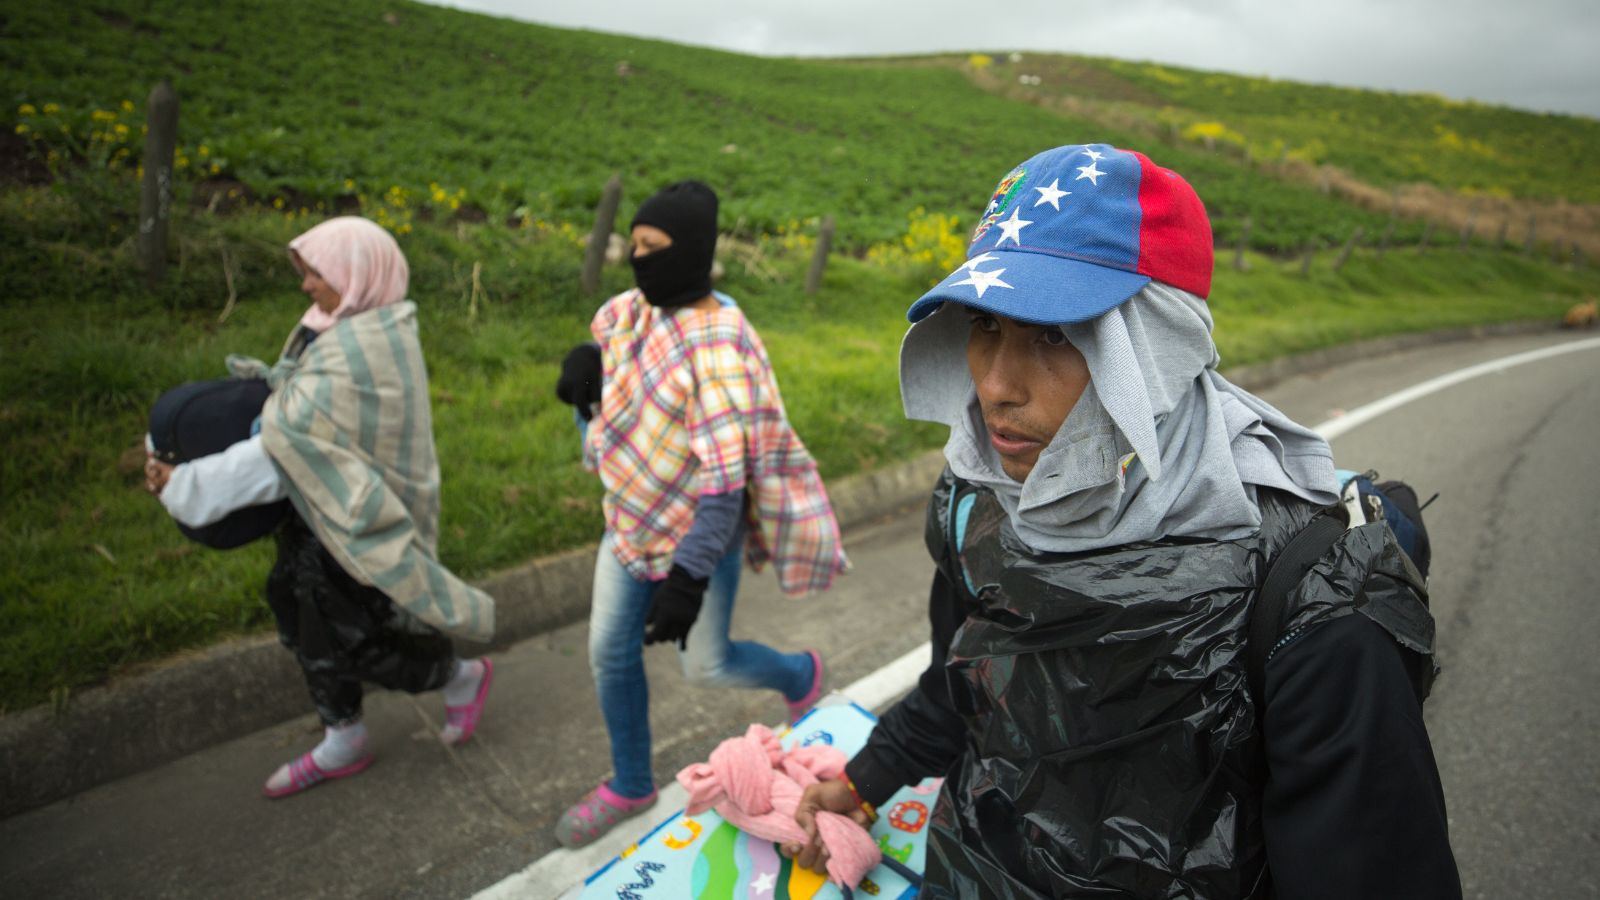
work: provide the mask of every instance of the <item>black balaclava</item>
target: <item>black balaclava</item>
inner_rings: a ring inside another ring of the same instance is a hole
[[[695,301],[711,293],[711,272],[717,237],[718,198],[710,187],[698,181],[686,180],[667,186],[641,204],[629,226],[648,225],[661,229],[673,240],[669,247],[640,256],[629,255],[637,283],[648,303],[658,307],[676,307]]]

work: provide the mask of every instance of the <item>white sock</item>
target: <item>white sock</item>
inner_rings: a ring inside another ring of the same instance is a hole
[[[324,740],[312,751],[313,759],[317,766],[325,771],[341,768],[355,763],[365,755],[368,732],[363,722],[357,722],[349,725],[338,727],[326,727]]]
[[[470,703],[475,699],[484,671],[483,663],[478,660],[457,660],[457,672],[442,689],[445,701],[450,706],[461,706]]]

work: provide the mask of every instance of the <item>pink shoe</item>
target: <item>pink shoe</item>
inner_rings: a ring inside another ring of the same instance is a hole
[[[785,701],[789,711],[789,724],[793,725],[809,711],[816,703],[821,695],[824,682],[824,665],[819,653],[814,650],[806,650],[814,662],[814,679],[810,689],[799,701]]]
[[[446,705],[446,725],[440,734],[441,741],[452,746],[460,746],[469,740],[474,733],[484,707],[493,676],[492,660],[484,656],[481,660],[483,667],[483,671],[478,688],[473,700],[468,704],[457,706]]]
[[[317,765],[310,751],[275,771],[263,787],[264,796],[275,799],[302,792],[325,781],[355,775],[367,768],[375,759],[370,753],[350,765],[325,771]],[[286,768],[288,777],[287,782],[277,787],[272,784]]]
[[[625,798],[611,790],[607,784],[602,783],[562,815],[556,826],[556,836],[562,845],[569,848],[577,848],[591,843],[623,821],[649,809],[658,800],[658,792],[652,791],[647,797],[636,799]]]

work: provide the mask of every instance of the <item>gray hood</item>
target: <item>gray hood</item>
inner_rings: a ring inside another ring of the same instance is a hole
[[[950,302],[909,329],[902,343],[900,381],[906,416],[951,427],[945,455],[955,475],[993,490],[1008,512],[1018,535],[1037,551],[1075,552],[1172,537],[1235,538],[1254,532],[1261,524],[1254,493],[1257,486],[1279,488],[1316,504],[1334,503],[1337,489],[1331,450],[1325,440],[1219,375],[1208,307],[1199,296],[1153,281],[1128,301],[1090,321],[1061,327],[1088,363],[1092,381],[1022,484],[1005,475],[989,440],[965,358],[969,323],[962,307]]]

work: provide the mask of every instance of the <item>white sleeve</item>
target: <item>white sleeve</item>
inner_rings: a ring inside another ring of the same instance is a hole
[[[282,499],[287,496],[287,486],[277,467],[265,450],[260,435],[232,444],[227,450],[180,464],[173,469],[160,498],[170,515],[188,527],[199,527],[216,522],[235,510]]]

